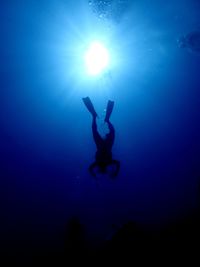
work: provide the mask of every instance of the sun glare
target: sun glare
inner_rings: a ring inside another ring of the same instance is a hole
[[[101,74],[107,68],[109,64],[110,59],[109,57],[109,53],[106,47],[101,43],[97,41],[93,41],[89,46],[88,49],[85,54],[85,60],[86,70],[88,74],[93,76]]]

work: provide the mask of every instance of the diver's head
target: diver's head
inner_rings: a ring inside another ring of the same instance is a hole
[[[99,166],[99,173],[104,174],[107,172],[107,164],[103,162],[102,162],[98,164]]]

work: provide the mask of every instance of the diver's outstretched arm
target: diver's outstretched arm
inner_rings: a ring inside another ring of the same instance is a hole
[[[95,162],[93,163],[89,166],[89,170],[90,174],[94,177],[96,177],[96,175],[94,171],[94,168],[97,167],[97,163]]]
[[[116,170],[114,172],[112,176],[115,177],[118,175],[120,168],[120,162],[117,160],[112,160],[112,165],[113,163],[116,167]]]

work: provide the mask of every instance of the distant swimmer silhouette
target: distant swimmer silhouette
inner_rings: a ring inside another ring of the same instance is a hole
[[[110,121],[110,117],[114,106],[114,102],[109,100],[107,104],[106,115],[104,121],[108,124],[109,132],[106,136],[105,139],[101,137],[97,130],[97,124],[96,122],[97,114],[91,101],[89,97],[84,97],[83,101],[88,110],[91,114],[93,118],[92,123],[92,128],[93,136],[97,149],[95,157],[95,162],[90,165],[89,170],[92,176],[96,177],[97,173],[106,174],[108,172],[111,178],[113,178],[117,176],[120,168],[120,162],[116,160],[112,159],[112,148],[114,141],[115,135],[115,131],[113,126]],[[111,171],[109,172],[108,167],[111,166]]]
[[[195,31],[191,32],[187,34],[182,36],[178,39],[178,43],[180,48],[184,48],[188,49],[193,52],[200,53],[200,31]]]

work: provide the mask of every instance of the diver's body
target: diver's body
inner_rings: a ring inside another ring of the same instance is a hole
[[[110,174],[111,177],[116,177],[119,171],[120,166],[120,162],[116,160],[112,159],[112,148],[114,141],[115,136],[115,132],[114,128],[109,119],[115,102],[109,101],[107,107],[107,111],[105,121],[108,124],[109,132],[106,136],[105,139],[101,137],[99,133],[98,133],[96,120],[97,116],[97,114],[89,98],[84,98],[83,100],[90,113],[91,113],[93,117],[92,124],[92,128],[93,136],[97,149],[95,157],[95,162],[90,165],[89,170],[92,176],[96,176],[96,170],[97,168],[100,173],[105,173],[108,171],[107,168],[109,165],[113,167],[113,171]]]

